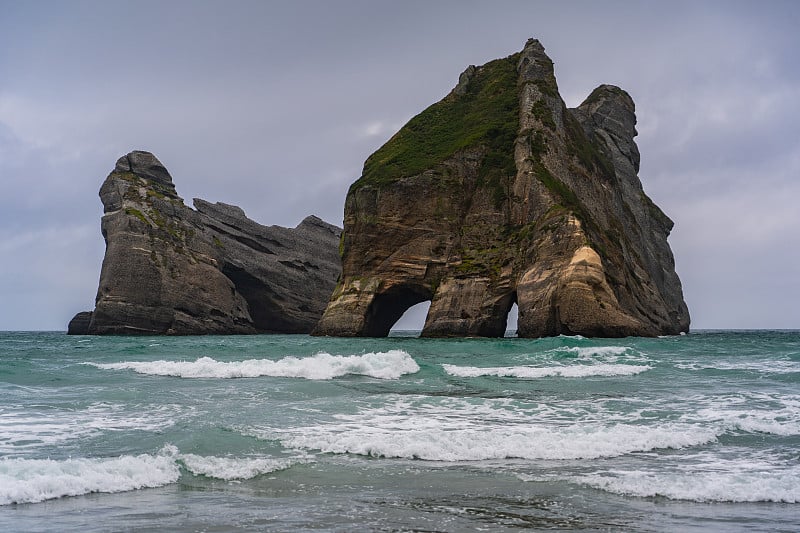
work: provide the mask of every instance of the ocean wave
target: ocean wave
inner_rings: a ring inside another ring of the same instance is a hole
[[[687,448],[715,441],[726,429],[718,425],[672,422],[641,424],[619,421],[610,423],[607,417],[599,417],[596,411],[574,412],[577,407],[585,410],[590,406],[551,406],[534,402],[522,404],[511,400],[449,399],[421,396],[403,398],[378,406],[365,407],[353,414],[337,414],[332,419],[307,426],[285,427],[241,427],[233,429],[242,434],[268,440],[276,440],[288,448],[338,454],[352,454],[381,457],[414,458],[436,461],[470,461],[511,458],[532,459],[585,459],[620,456],[634,452],[671,448]]]
[[[309,462],[309,457],[289,458],[251,457],[244,458],[205,456],[179,453],[177,446],[167,444],[156,454],[125,455],[114,458],[71,458],[63,460],[10,458],[0,459],[0,505],[19,503],[36,503],[56,498],[94,493],[116,493],[162,486],[177,482],[181,475],[181,467],[193,474],[227,481],[252,479],[257,476],[289,468],[295,464]]]
[[[549,459],[558,460],[603,458],[659,449],[677,449],[700,445],[715,441],[719,434],[714,429],[670,424],[652,427],[631,425],[620,425],[605,427],[566,427],[562,428],[524,427],[507,428],[499,427],[474,428],[453,430],[445,428],[404,429],[400,430],[383,427],[313,427],[300,434],[278,437],[281,443],[288,448],[318,450],[325,453],[362,455],[375,457],[408,458],[436,461],[470,461],[500,459]]]
[[[180,454],[179,459],[180,463],[193,474],[229,481],[250,479],[260,475],[287,469],[301,461],[294,459],[258,458],[246,458],[203,456],[191,454]]]
[[[740,371],[764,374],[787,374],[800,373],[800,362],[784,360],[766,361],[726,361],[702,362],[686,362],[676,363],[674,367],[685,370],[700,371],[707,370]]]
[[[0,459],[0,506],[15,503],[34,503],[66,496],[74,496],[98,492],[113,493],[163,486],[177,481],[180,476],[179,467],[168,450],[163,450],[159,454],[153,455],[144,454],[140,455],[98,459],[78,458],[64,460],[8,458]]]
[[[703,502],[767,502],[800,503],[800,468],[796,467],[775,471],[713,472],[698,471],[689,473],[621,472],[578,476],[575,481],[612,493],[640,497],[665,497],[670,499]]]
[[[397,379],[403,375],[416,373],[420,368],[407,352],[400,350],[391,350],[386,352],[379,352],[345,356],[320,353],[306,358],[286,357],[276,361],[265,359],[253,359],[242,361],[224,362],[208,357],[202,357],[194,361],[169,361],[161,360],[148,362],[92,363],[85,364],[108,370],[132,370],[141,374],[190,378],[250,378],[263,376],[301,378],[313,380],[327,380],[350,374],[367,376],[382,379]]]
[[[730,430],[752,433],[762,433],[783,436],[800,435],[800,395],[762,394],[749,392],[735,395],[724,395],[711,398],[702,398],[692,402],[699,407],[696,412],[682,417],[687,421],[694,419],[704,423],[721,425]]]
[[[789,436],[800,435],[800,421],[795,413],[793,419],[784,418],[781,413],[759,412],[748,411],[738,412],[732,411],[716,418],[729,429],[750,433],[757,433],[770,434],[780,436]]]
[[[625,346],[590,346],[588,347],[566,347],[558,348],[557,351],[567,352],[576,354],[580,358],[603,357],[624,355],[632,349]]]
[[[548,377],[565,377],[572,378],[610,376],[624,376],[635,375],[649,370],[651,366],[641,365],[614,364],[576,365],[553,366],[547,367],[520,366],[506,367],[473,367],[441,364],[447,374],[459,377],[472,377],[489,376],[523,378],[532,379]]]
[[[138,430],[136,431],[160,431],[175,424],[183,409],[176,405],[146,405],[133,411],[123,405],[115,404],[101,403],[91,405],[84,409],[76,410],[55,409],[39,410],[23,407],[18,410],[18,406],[7,406],[7,412],[0,413],[0,452],[7,455],[14,454],[27,453],[43,446],[57,445],[70,441],[97,436],[106,432]]]

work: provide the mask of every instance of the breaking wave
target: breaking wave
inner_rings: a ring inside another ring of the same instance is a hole
[[[584,423],[563,424],[563,416],[573,417],[562,410],[535,405],[520,407],[506,400],[491,401],[447,400],[420,397],[401,399],[383,406],[363,409],[356,413],[336,415],[333,419],[303,427],[235,428],[239,433],[267,440],[278,440],[285,448],[339,454],[353,454],[377,457],[410,458],[438,461],[472,461],[502,459],[589,459],[620,456],[634,452],[671,448],[686,448],[713,442],[727,430],[723,427],[674,422],[646,425],[622,421],[610,424],[587,415]]]
[[[634,375],[650,370],[650,366],[642,365],[612,364],[576,365],[542,367],[524,366],[502,367],[483,367],[460,366],[448,364],[441,364],[447,374],[458,377],[475,377],[486,376],[509,377],[528,379],[551,377],[562,377],[573,378],[607,376],[623,376]]]
[[[798,467],[777,471],[737,472],[703,472],[681,473],[631,472],[608,474],[594,474],[582,476],[575,480],[592,487],[619,494],[640,497],[665,497],[670,499],[703,502],[767,502],[800,503],[800,468]]]
[[[305,433],[279,438],[285,447],[322,451],[326,453],[363,455],[375,457],[408,458],[436,461],[472,461],[498,459],[591,459],[618,456],[634,452],[671,448],[675,449],[699,445],[715,441],[719,433],[710,429],[670,424],[657,427],[646,427],[631,425],[584,428],[568,427],[562,428],[526,427],[506,428],[500,427],[451,429],[443,428],[404,429],[357,427],[323,427],[309,428]]]
[[[625,354],[631,350],[629,347],[621,346],[600,346],[596,347],[565,347],[557,349],[557,350],[576,354],[579,358],[598,357],[617,356]]]
[[[380,379],[397,379],[403,375],[417,373],[420,368],[407,352],[400,350],[391,350],[386,352],[379,352],[345,356],[320,353],[306,358],[286,357],[276,361],[265,359],[253,359],[242,361],[222,362],[209,357],[202,357],[194,361],[167,361],[104,363],[84,363],[104,370],[132,370],[141,374],[190,378],[229,378],[280,377],[301,378],[313,380],[327,380],[346,375],[363,375]]]
[[[80,410],[60,409],[36,410],[32,409],[22,410],[15,406],[8,407],[8,412],[0,413],[0,453],[17,455],[27,453],[43,446],[61,445],[65,442],[94,437],[103,433],[134,430],[158,432],[174,425],[184,409],[176,405],[148,405],[139,412],[132,413],[119,404],[97,403]]]
[[[73,458],[62,460],[11,458],[0,459],[0,505],[19,503],[36,503],[56,498],[94,493],[116,493],[164,486],[179,481],[182,467],[192,474],[205,476],[227,481],[248,479],[268,473],[286,469],[299,462],[309,462],[306,458],[297,459],[262,457],[245,458],[202,456],[191,454],[181,454],[174,445],[165,445],[157,454],[125,455],[113,458]]]
[[[260,475],[286,469],[298,463],[298,460],[288,459],[262,458],[243,458],[202,456],[191,454],[180,454],[179,459],[181,464],[194,474],[229,481],[250,479]]]
[[[12,458],[0,460],[0,505],[15,503],[34,503],[66,496],[74,496],[98,492],[114,493],[146,488],[160,487],[177,481],[180,476],[180,468],[166,449],[158,454],[154,455],[143,454],[139,455],[97,459],[81,458],[61,460]]]

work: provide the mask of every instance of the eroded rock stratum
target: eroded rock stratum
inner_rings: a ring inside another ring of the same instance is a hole
[[[414,118],[365,162],[363,174],[350,188],[346,200],[342,247],[343,275],[314,334],[346,336],[384,336],[409,306],[431,300],[422,336],[503,336],[511,305],[519,304],[518,335],[526,338],[564,334],[608,337],[673,334],[689,330],[689,316],[667,238],[674,224],[644,193],[640,180],[633,99],[620,88],[602,84],[576,109],[567,109],[559,94],[552,63],[537,40],[529,40],[521,52],[465,71],[450,94]]]
[[[101,226],[106,246],[94,311],[80,313],[70,322],[69,334],[220,334],[268,332],[307,333],[315,326],[325,308],[340,271],[338,248],[341,229],[310,215],[294,229],[261,225],[249,219],[239,207],[195,199],[193,209],[185,205],[177,193],[169,173],[155,156],[149,152],[135,151],[120,158],[99,191],[104,210]]]

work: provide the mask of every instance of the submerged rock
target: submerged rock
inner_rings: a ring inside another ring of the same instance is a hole
[[[340,229],[313,216],[306,218],[295,229],[261,225],[249,219],[239,207],[195,199],[193,209],[185,205],[177,193],[169,173],[152,153],[135,151],[121,158],[101,187],[100,195],[104,208],[102,231],[106,246],[94,313],[78,313],[70,324],[69,333],[111,334],[218,334],[272,332],[305,333],[311,331],[323,312],[340,271],[338,248]]]
[[[519,309],[518,335],[527,338],[562,334],[609,337],[672,334],[689,330],[689,316],[667,238],[674,223],[645,195],[637,175],[640,157],[636,143],[634,102],[623,89],[601,84],[577,109],[568,109],[559,95],[552,64],[538,40],[529,40],[521,53],[465,70],[453,92],[415,117],[366,161],[363,174],[349,189],[345,206],[342,277],[314,334],[322,335],[384,336],[409,306],[431,300],[422,336],[502,336],[505,331],[508,311],[516,301]]]

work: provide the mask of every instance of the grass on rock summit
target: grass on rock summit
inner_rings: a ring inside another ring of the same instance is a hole
[[[514,157],[514,144],[518,133],[519,109],[516,66],[519,59],[519,53],[505,58],[492,61],[476,69],[463,95],[452,93],[414,117],[387,142],[366,160],[362,177],[354,183],[352,189],[368,185],[380,187],[402,178],[417,175],[436,166],[460,150],[479,146],[487,150],[481,166],[480,177],[490,182],[500,180],[500,175],[513,176],[516,172]]]

